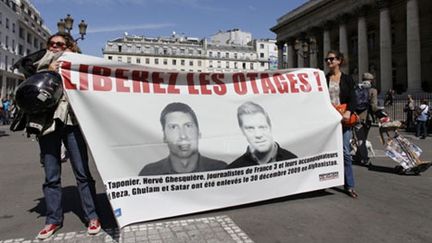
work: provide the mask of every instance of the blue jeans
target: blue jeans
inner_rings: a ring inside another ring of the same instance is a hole
[[[61,174],[61,161],[60,157],[61,151],[61,142],[62,140],[69,152],[73,171],[77,182],[77,186],[81,201],[81,204],[85,215],[84,216],[87,221],[98,218],[93,197],[94,193],[94,181],[90,173],[88,162],[88,157],[86,144],[81,132],[79,126],[58,126],[54,132],[39,137],[39,143],[43,160],[45,173],[45,182],[43,188],[47,210],[46,224],[62,224],[63,220],[62,199]]]
[[[343,128],[343,146],[344,166],[344,174],[345,178],[344,185],[346,189],[349,189],[354,188],[354,177],[352,167],[352,158],[350,152],[351,148],[350,143],[351,138],[352,140],[352,129],[350,128]]]
[[[427,121],[423,121],[417,120],[417,127],[416,136],[418,137],[422,135],[423,137],[427,137],[427,132],[428,134],[427,127]],[[423,136],[421,133],[423,130]]]

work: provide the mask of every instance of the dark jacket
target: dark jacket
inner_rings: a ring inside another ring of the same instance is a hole
[[[341,104],[348,104],[347,109],[353,113],[356,109],[357,103],[356,105],[356,100],[355,87],[356,85],[354,81],[350,76],[343,73],[341,74],[340,83],[340,94],[339,96]],[[329,86],[330,77],[330,73],[326,74],[327,86]]]
[[[234,161],[227,166],[227,169],[238,168],[259,165],[259,164],[256,160],[252,155],[248,148],[247,147],[247,151],[242,155]],[[292,159],[297,158],[297,156],[291,152],[282,148],[277,143],[277,153],[274,161],[270,161],[269,163]]]

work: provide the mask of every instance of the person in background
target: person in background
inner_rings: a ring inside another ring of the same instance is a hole
[[[3,116],[2,114],[3,120],[3,125],[9,125],[10,123],[10,115],[9,108],[10,110],[11,100],[8,98],[3,98],[1,102],[2,102],[3,110],[2,109]]]
[[[366,145],[368,135],[372,122],[372,116],[378,109],[378,104],[377,91],[374,80],[374,76],[370,73],[367,72],[362,75],[362,81],[358,85],[356,89],[357,100],[357,104],[356,113],[359,115],[360,121],[354,128],[354,131],[357,139],[357,149],[355,159],[359,164],[367,166],[370,165],[370,159],[368,155],[368,151]]]
[[[414,100],[410,94],[408,94],[407,97],[407,103],[406,103],[404,108],[404,112],[406,112],[406,122],[405,120],[406,130],[409,131],[413,131],[415,123],[414,120],[414,116],[413,118],[415,108],[415,104]]]
[[[329,90],[330,98],[333,105],[347,104],[347,109],[342,115],[342,121],[346,121],[350,119],[351,113],[355,112],[356,106],[355,84],[350,76],[342,72],[340,68],[344,63],[344,55],[338,51],[332,50],[327,53],[327,57],[325,58],[325,62],[330,71],[326,76],[327,83]],[[352,127],[343,126],[343,145],[344,167],[344,177],[345,181],[344,186],[346,193],[353,198],[357,198],[358,194],[354,189],[354,177],[352,167],[352,160],[350,152],[351,148],[350,141],[352,138]]]
[[[386,106],[391,106],[393,103],[394,97],[394,93],[395,93],[393,89],[389,89],[385,95],[384,104]]]
[[[426,138],[428,133],[427,128],[427,122],[430,117],[429,118],[430,115],[428,101],[427,99],[423,99],[421,102],[420,106],[417,108],[418,112],[417,111],[418,115],[416,119],[417,123],[416,137],[420,137],[421,135],[421,139],[425,139]]]
[[[46,209],[46,219],[44,228],[38,233],[37,238],[42,240],[51,237],[56,231],[62,227],[63,221],[62,198],[61,175],[61,147],[63,142],[69,153],[73,171],[77,182],[77,186],[85,218],[88,222],[87,231],[90,235],[97,234],[101,229],[101,225],[96,210],[94,199],[94,181],[90,173],[88,161],[87,147],[79,126],[64,95],[62,96],[52,118],[54,120],[53,125],[41,132],[38,137],[45,174],[45,181],[43,185],[43,192],[45,197]],[[43,58],[37,62],[37,71],[46,69],[57,72],[59,65],[56,58],[60,56],[62,52],[77,52],[78,50],[76,43],[70,34],[62,33],[58,33],[49,37],[47,41],[47,52]]]

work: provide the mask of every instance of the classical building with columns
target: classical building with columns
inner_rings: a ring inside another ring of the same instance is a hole
[[[314,67],[326,70],[326,66],[323,60],[329,50],[340,50],[348,61],[343,68],[344,72],[352,74],[355,79],[360,78],[362,73],[370,72],[375,75],[379,89],[385,91],[391,88],[400,93],[405,92],[432,92],[432,19],[429,15],[432,11],[432,1],[428,0],[311,0],[277,19],[277,24],[270,29],[277,34],[279,68]]]

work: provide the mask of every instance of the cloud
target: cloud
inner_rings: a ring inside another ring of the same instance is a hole
[[[125,31],[141,29],[160,29],[174,26],[174,24],[166,23],[162,23],[158,24],[150,24],[130,25],[120,25],[114,26],[100,27],[88,28],[87,33],[93,33],[112,32]]]

